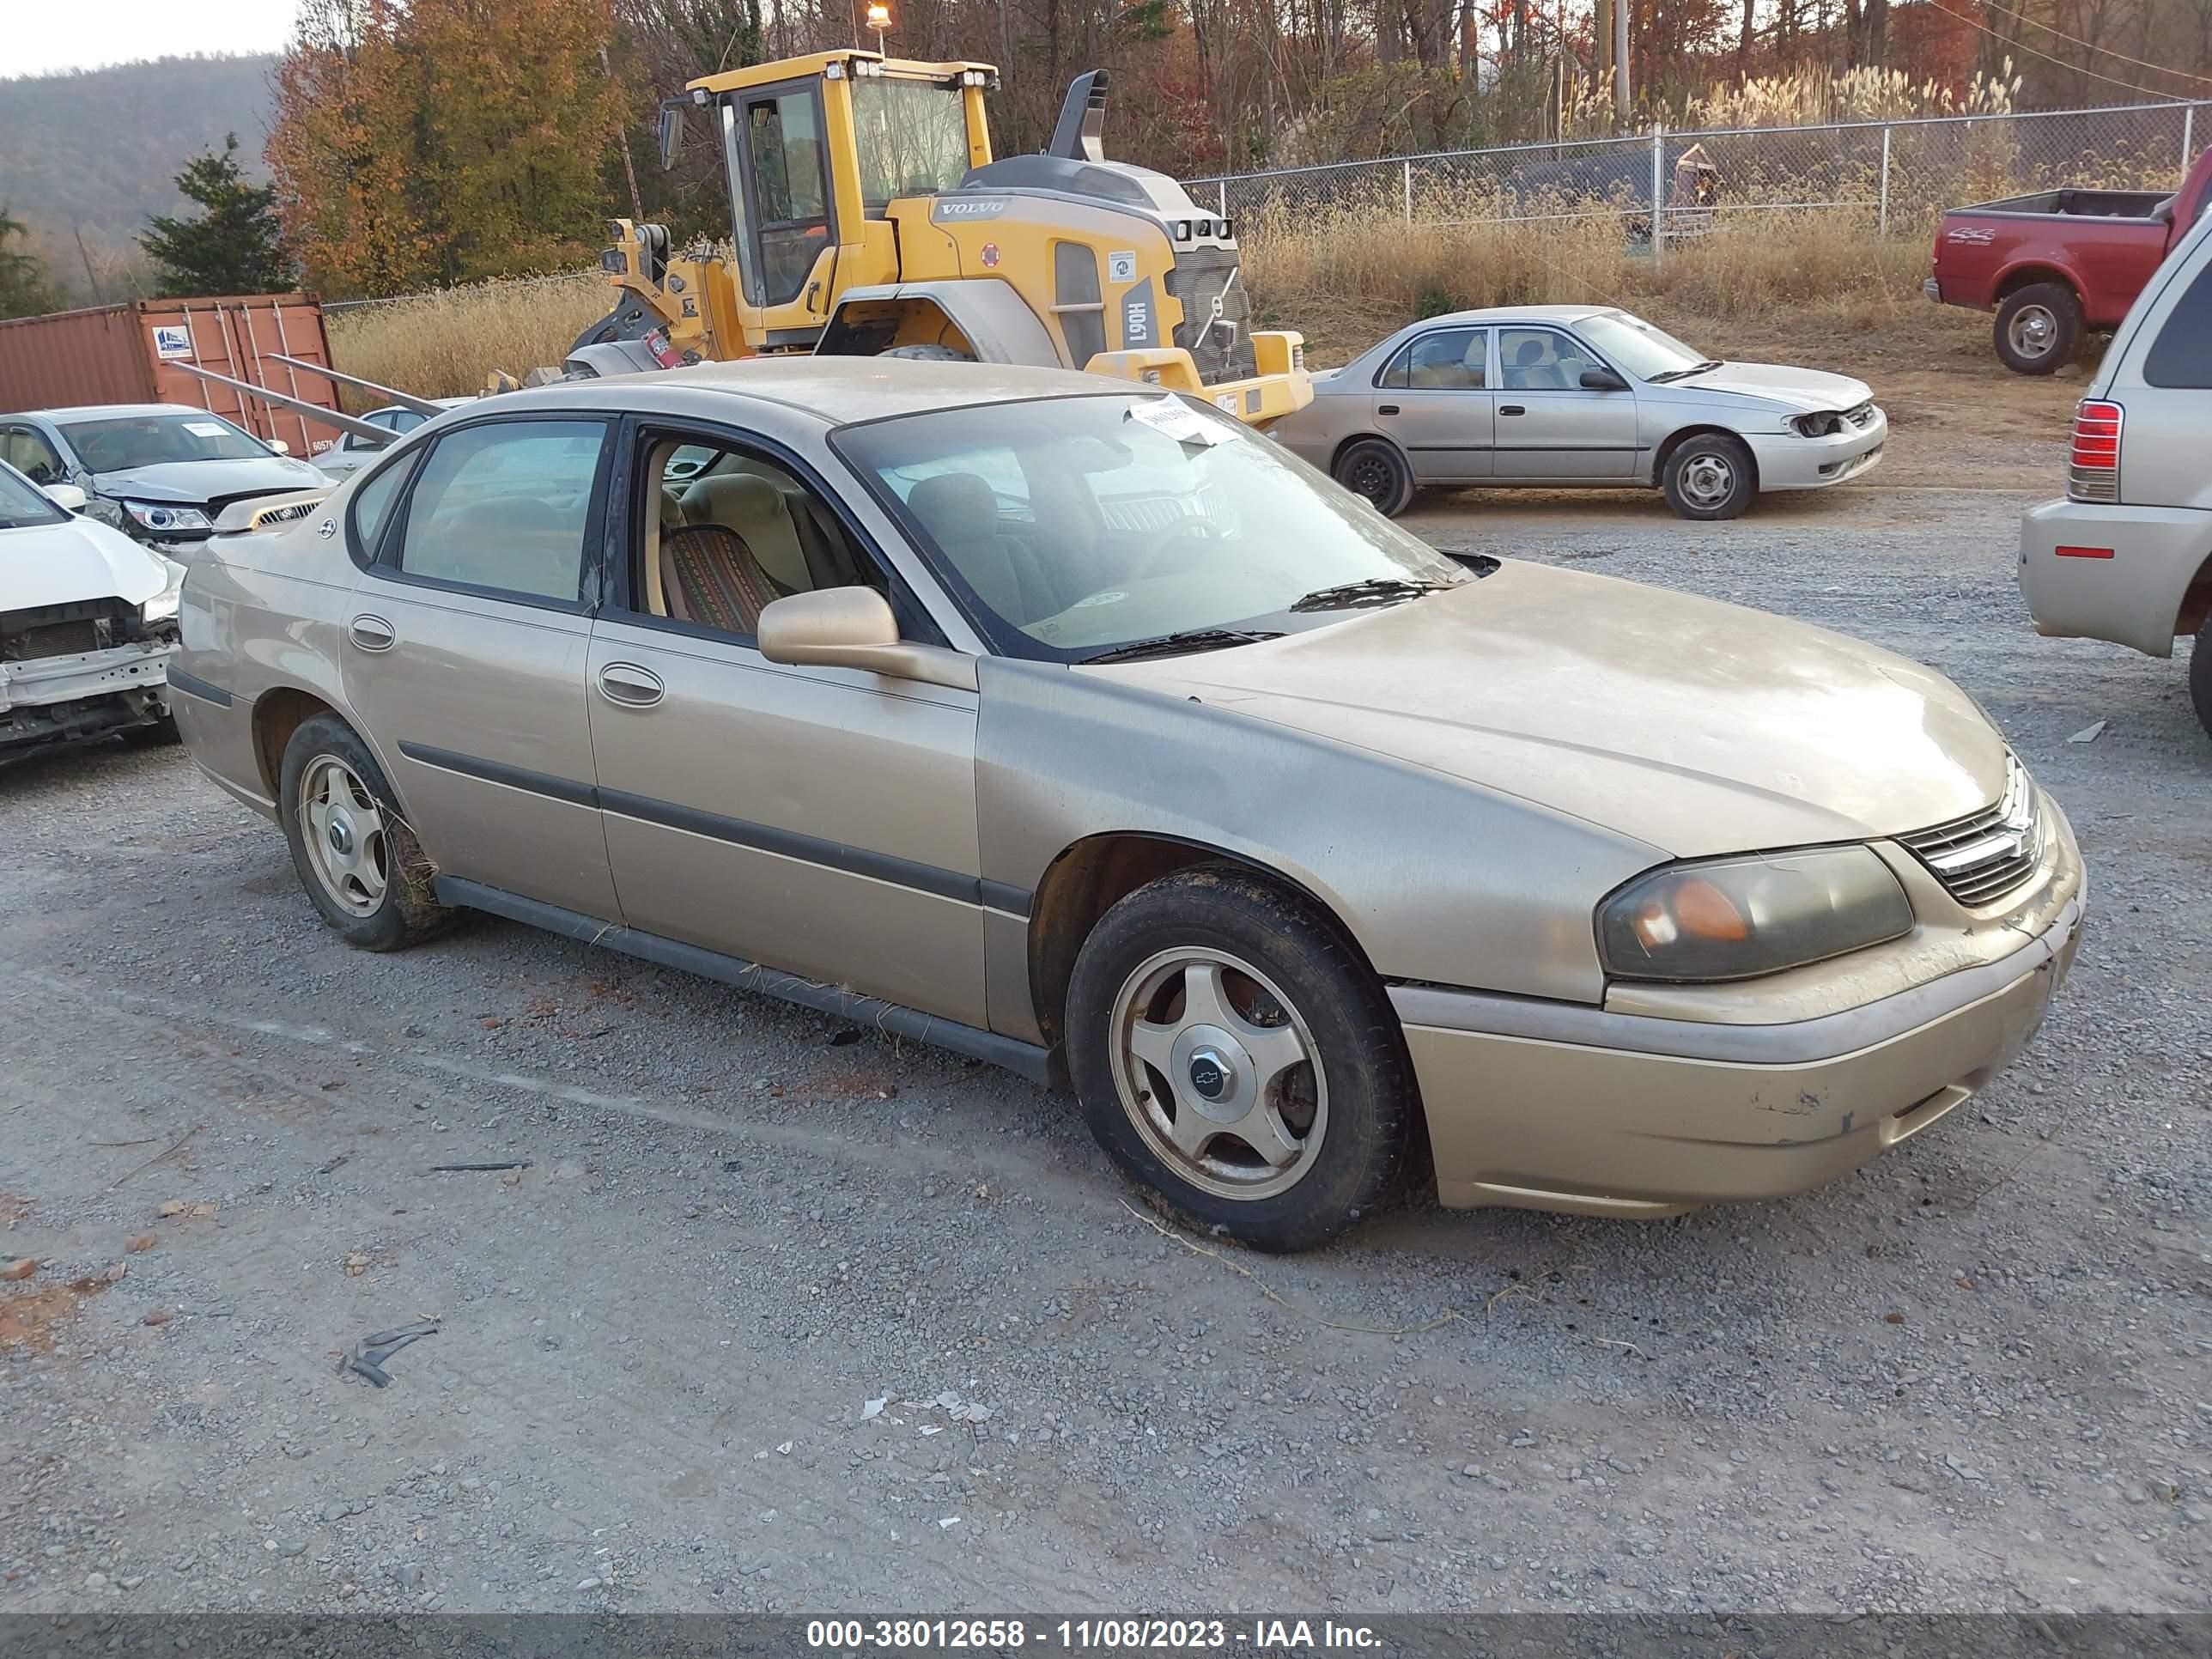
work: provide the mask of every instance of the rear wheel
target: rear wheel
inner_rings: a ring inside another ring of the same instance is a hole
[[[1123,1172],[1198,1225],[1272,1252],[1310,1249],[1395,1199],[1405,1178],[1419,1112],[1398,1024],[1380,985],[1333,925],[1295,896],[1236,867],[1208,866],[1175,873],[1140,889],[1110,908],[1085,943],[1070,986],[1066,1026],[1071,1072],[1093,1134]]]
[[[2069,286],[2061,282],[2026,286],[2006,297],[1996,311],[1993,331],[1996,352],[2008,368],[2027,374],[2049,374],[2073,359],[2082,338],[2083,319],[2080,301]]]
[[[1387,517],[1396,517],[1410,505],[1415,491],[1413,477],[1406,459],[1395,446],[1381,439],[1369,438],[1351,444],[1338,456],[1332,471],[1338,483],[1367,500]]]
[[[2190,669],[2190,686],[2195,712],[2209,736],[2212,736],[2212,618],[2209,618],[2196,637]]]
[[[1671,509],[1684,519],[1708,521],[1732,519],[1744,511],[1757,491],[1755,463],[1747,447],[1738,439],[1724,434],[1701,432],[1684,440],[1670,453],[1662,472],[1662,489]]]
[[[356,947],[380,951],[403,948],[434,935],[450,922],[453,912],[437,902],[431,888],[431,870],[370,751],[353,730],[331,714],[303,720],[285,747],[280,782],[279,811],[298,875],[319,912],[333,929]]]

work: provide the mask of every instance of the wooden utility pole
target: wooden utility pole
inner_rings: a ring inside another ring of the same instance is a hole
[[[1594,63],[1592,94],[1594,102],[1606,96],[1611,76],[1613,31],[1613,17],[1617,0],[1594,0],[1593,30]]]
[[[1616,128],[1626,131],[1631,118],[1629,68],[1629,19],[1630,0],[1612,0],[1613,45],[1613,100]]]

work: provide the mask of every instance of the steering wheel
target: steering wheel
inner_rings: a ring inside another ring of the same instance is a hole
[[[1178,554],[1186,550],[1186,544],[1194,542],[1202,544],[1226,542],[1228,537],[1222,529],[1209,520],[1198,516],[1185,516],[1162,533],[1152,549],[1133,565],[1126,580],[1144,580],[1161,573],[1159,567]]]

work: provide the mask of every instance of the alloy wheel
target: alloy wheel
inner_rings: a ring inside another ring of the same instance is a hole
[[[382,902],[390,881],[390,843],[383,810],[352,769],[334,756],[320,755],[301,773],[298,806],[301,840],[311,867],[329,898],[352,915],[374,915]]]

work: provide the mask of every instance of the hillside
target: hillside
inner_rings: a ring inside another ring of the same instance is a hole
[[[0,202],[33,229],[34,244],[74,300],[89,300],[86,274],[71,231],[81,230],[110,300],[128,290],[137,236],[149,213],[175,213],[184,205],[172,181],[188,158],[235,131],[257,175],[273,105],[269,80],[272,56],[174,58],[46,76],[0,79]]]

